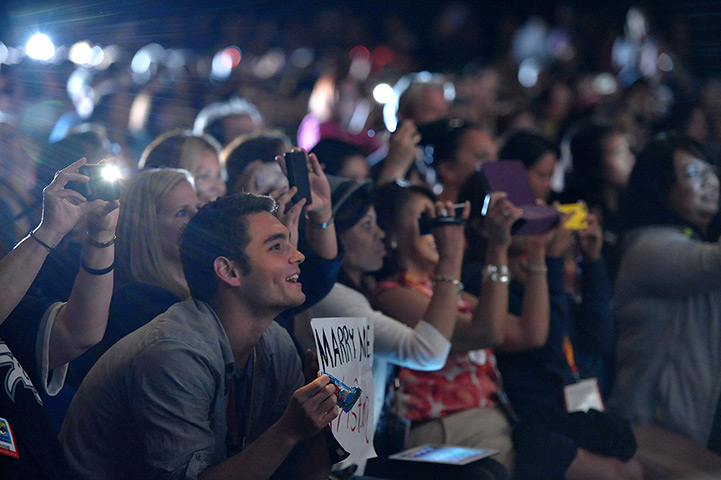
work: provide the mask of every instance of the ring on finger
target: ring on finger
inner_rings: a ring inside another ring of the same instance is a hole
[[[508,217],[510,216],[510,212],[507,210],[503,210],[501,213],[502,216],[504,217]]]

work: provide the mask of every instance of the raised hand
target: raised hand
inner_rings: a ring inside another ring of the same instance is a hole
[[[446,224],[434,227],[432,232],[438,253],[440,258],[454,256],[459,256],[462,258],[465,240],[464,231],[464,223],[458,224]],[[446,202],[438,201],[432,206],[427,206],[424,213],[431,218],[435,218],[443,216],[452,216],[455,214],[452,202]],[[470,203],[466,201],[462,216],[465,222],[467,220],[470,212]]]
[[[319,162],[315,154],[307,155],[309,180],[311,191],[312,204],[306,207],[305,209],[310,220],[317,224],[321,224],[327,222],[332,216],[331,189],[327,178],[321,167]]]
[[[397,173],[397,177],[403,177],[415,160],[416,152],[416,147],[421,138],[415,125],[412,120],[403,120],[396,130],[390,137],[388,153],[386,158],[384,167]]]
[[[509,246],[511,242],[511,226],[522,216],[523,211],[508,200],[506,192],[493,192],[491,196],[487,212],[484,218],[484,233],[488,240],[489,246]]]
[[[322,224],[330,220],[332,216],[331,191],[329,183],[315,154],[308,154],[305,150],[296,148],[293,151],[303,151],[306,156],[306,162],[311,193],[311,203],[304,208],[309,219],[316,224]],[[283,172],[287,177],[287,167],[283,156],[276,156],[276,160],[280,165]]]
[[[596,261],[600,258],[603,245],[603,231],[597,216],[590,212],[587,216],[588,227],[585,229],[577,232],[577,239],[580,252],[584,261],[588,262],[592,262]]]
[[[71,231],[80,219],[86,214],[93,212],[92,220],[89,221],[89,228],[97,228],[101,230],[114,230],[117,223],[117,209],[119,205],[117,200],[107,202],[99,199],[88,203],[85,197],[76,191],[65,188],[69,181],[74,181],[86,183],[90,180],[87,176],[78,173],[78,169],[86,163],[86,159],[82,158],[57,173],[52,182],[43,189],[43,209],[41,222],[35,232],[46,244],[57,245],[67,233]]]
[[[557,226],[545,235],[546,237],[546,255],[550,257],[563,257],[567,252],[573,243],[573,231],[563,227],[571,216],[571,214],[559,212],[560,217]]]

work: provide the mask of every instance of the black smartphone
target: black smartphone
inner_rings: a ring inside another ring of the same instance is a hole
[[[298,191],[294,196],[291,203],[294,204],[303,198],[306,198],[306,205],[310,205],[312,201],[305,152],[301,151],[292,151],[284,154],[289,187],[297,187]]]
[[[119,199],[120,195],[120,188],[116,166],[105,164],[87,164],[79,168],[78,172],[89,177],[90,181],[88,183],[76,182],[68,182],[67,187],[80,193],[89,201],[100,199],[107,201],[112,200]]]

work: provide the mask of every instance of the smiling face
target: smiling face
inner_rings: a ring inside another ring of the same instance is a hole
[[[676,181],[669,191],[668,198],[670,208],[683,219],[692,225],[704,231],[718,212],[719,206],[719,180],[713,168],[706,162],[684,151],[675,151],[674,156],[674,168],[676,176]]]
[[[226,184],[222,177],[218,155],[213,151],[204,148],[201,154],[201,158],[192,172],[197,193],[199,199],[202,205],[208,203],[226,194]]]
[[[245,219],[249,236],[249,242],[245,249],[248,260],[248,269],[241,279],[240,294],[255,312],[280,312],[302,304],[306,300],[298,277],[304,257],[290,242],[288,229],[274,216],[266,212],[248,215]]]
[[[385,234],[376,223],[376,210],[371,206],[364,216],[351,228],[341,234],[340,237],[345,249],[345,254],[342,265],[352,278],[358,278],[363,274],[378,271],[382,266],[386,252],[383,241]]]
[[[183,227],[197,211],[199,203],[198,197],[190,183],[186,181],[182,181],[172,188],[170,192],[161,203],[157,212],[157,229],[162,251],[165,257],[179,260],[178,240],[181,231]]]

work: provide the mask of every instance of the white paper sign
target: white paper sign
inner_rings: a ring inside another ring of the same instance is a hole
[[[315,341],[320,371],[329,373],[349,387],[360,387],[361,395],[350,411],[346,412],[340,409],[340,414],[330,425],[335,438],[351,454],[347,461],[354,462],[377,456],[373,447],[374,424],[374,392],[372,372],[373,352],[373,321],[367,318],[319,318],[310,320]]]

